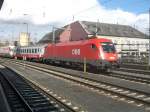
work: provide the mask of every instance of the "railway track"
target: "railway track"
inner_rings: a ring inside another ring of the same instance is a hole
[[[124,79],[130,81],[138,82],[144,84],[150,84],[150,76],[141,74],[137,74],[133,73],[135,74],[128,72],[123,72],[120,70],[115,70],[117,71],[112,71],[112,73],[111,74],[107,74],[108,76],[115,77],[122,79]]]
[[[56,97],[50,96],[51,95],[45,93],[44,90],[43,90],[32,83],[28,81],[13,71],[10,71],[9,73],[4,70],[6,68],[2,66],[3,68],[4,69],[0,70],[0,83],[1,83],[7,100],[9,105],[12,112],[80,112],[80,110],[76,110],[67,105],[60,101],[55,98]],[[8,71],[8,68],[7,69]]]
[[[109,97],[118,99],[125,101],[129,103],[135,103],[139,105],[139,106],[144,105],[149,107],[150,105],[150,94],[146,92],[140,91],[134,89],[130,89],[125,87],[122,87],[118,85],[116,85],[109,83],[92,79],[84,75],[79,74],[77,75],[72,74],[67,74],[59,71],[59,72],[54,70],[50,70],[47,68],[37,65],[39,64],[33,64],[29,63],[25,66],[29,69],[35,69],[44,72],[48,73],[53,76],[68,80],[79,84],[89,88],[93,88],[91,89],[100,93],[107,93],[107,94]],[[19,66],[24,66],[24,63],[18,62],[15,63]]]
[[[148,71],[149,70],[150,72],[150,69],[148,65],[149,64],[142,64],[144,63],[139,64],[127,63],[122,63],[121,67],[124,68],[134,69],[143,70],[147,70]]]
[[[142,71],[139,73],[138,72],[134,72],[135,71],[133,68],[131,71],[132,71],[135,73],[132,74],[132,72],[130,73],[130,70],[128,70],[129,69],[125,70],[127,72],[124,72],[124,69],[123,71],[121,71],[122,69],[116,69],[118,70],[113,70],[111,74],[96,74],[98,75],[109,76],[117,78],[122,79],[129,81],[136,82],[144,84],[148,84],[149,86],[150,82],[150,76],[145,74],[144,73],[145,72],[143,71]],[[24,62],[30,64],[32,63],[29,62]],[[34,62],[33,64],[36,66],[36,65]],[[13,60],[13,62],[17,62],[15,61]],[[40,66],[44,68],[46,67]],[[139,74],[142,73],[143,73],[144,74],[142,74]],[[20,62],[22,61],[17,61]]]
[[[150,75],[150,70],[144,70],[132,68],[128,68],[124,67],[125,68],[121,67],[120,69],[117,69],[117,71],[121,71],[133,73],[136,73],[144,75]]]

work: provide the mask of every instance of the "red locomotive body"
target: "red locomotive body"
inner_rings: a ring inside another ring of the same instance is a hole
[[[83,64],[85,58],[88,65],[93,66],[100,69],[106,70],[114,66],[118,66],[118,58],[117,53],[115,49],[114,45],[111,40],[102,38],[101,39],[95,38],[91,39],[78,41],[71,41],[59,43],[54,44],[50,44],[45,48],[44,59],[45,60],[53,61],[58,62],[68,63],[73,64],[71,63]]]

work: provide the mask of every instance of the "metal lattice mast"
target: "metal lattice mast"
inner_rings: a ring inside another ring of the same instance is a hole
[[[149,10],[149,54],[148,65],[150,68],[150,7]]]

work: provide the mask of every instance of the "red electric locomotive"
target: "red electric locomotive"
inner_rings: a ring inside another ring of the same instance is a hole
[[[50,44],[45,48],[45,52],[43,56],[44,58],[42,59],[47,60],[53,62],[65,63],[74,64],[82,64],[85,62],[82,60],[86,59],[87,65],[106,71],[110,70],[110,68],[119,66],[117,53],[114,45],[111,40],[102,38],[94,38],[92,39],[76,41],[71,41],[58,43],[54,44]]]

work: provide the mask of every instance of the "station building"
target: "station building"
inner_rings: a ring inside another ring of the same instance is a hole
[[[25,32],[21,32],[19,38],[19,46],[29,46],[30,44],[30,34]]]

